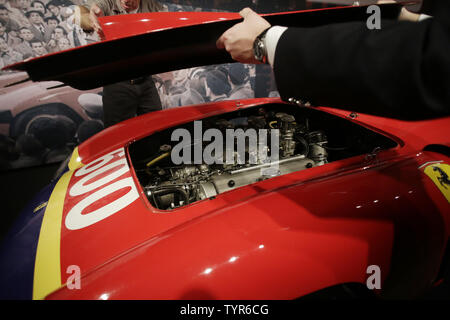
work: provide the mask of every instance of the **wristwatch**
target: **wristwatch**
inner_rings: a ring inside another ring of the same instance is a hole
[[[255,59],[262,63],[267,64],[268,62],[268,58],[267,49],[265,41],[266,36],[267,32],[270,28],[270,27],[266,29],[259,35],[258,35],[253,44],[253,48],[254,54]]]

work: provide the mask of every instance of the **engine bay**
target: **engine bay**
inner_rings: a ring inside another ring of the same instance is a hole
[[[169,210],[181,207],[206,199],[212,199],[222,193],[267,179],[324,165],[330,162],[363,154],[369,154],[397,146],[396,142],[349,120],[310,108],[304,108],[283,104],[268,104],[261,106],[248,108],[194,121],[158,132],[131,144],[129,148],[131,160],[137,176],[150,203],[156,208],[162,210]]]

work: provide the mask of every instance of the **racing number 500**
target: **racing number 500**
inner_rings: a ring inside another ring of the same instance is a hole
[[[87,195],[70,209],[65,219],[65,226],[70,230],[78,230],[92,225],[118,212],[129,205],[136,200],[139,196],[134,184],[132,177],[127,176],[112,183],[111,182],[130,171],[125,156],[124,149],[120,148],[98,159],[79,169],[75,172],[74,176],[82,178],[69,188],[69,194],[71,197]],[[113,193],[128,188],[128,192],[112,202],[105,201],[106,204],[90,212],[84,212],[89,206]],[[94,179],[107,172],[108,174],[98,179]]]

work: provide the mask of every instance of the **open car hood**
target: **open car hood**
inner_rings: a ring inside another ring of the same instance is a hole
[[[77,89],[86,90],[145,75],[165,72],[198,66],[233,62],[227,51],[216,49],[216,42],[222,33],[242,19],[238,13],[212,12],[159,12],[112,16],[99,18],[106,38],[99,42],[56,53],[49,54],[5,67],[4,69],[26,71],[33,81],[57,80]],[[367,7],[341,7],[337,8],[270,14],[262,15],[273,25],[282,25],[290,27],[311,27],[334,23],[352,21],[367,21]],[[382,5],[382,19],[392,19],[398,16],[400,8],[397,4]]]

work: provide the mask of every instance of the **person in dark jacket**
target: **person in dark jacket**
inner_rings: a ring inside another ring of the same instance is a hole
[[[312,28],[285,28],[281,26],[272,26],[264,19],[248,8],[240,11],[244,21],[227,30],[217,41],[217,47],[226,49],[234,59],[243,63],[270,63],[274,71],[277,87],[282,98],[294,102],[309,102],[313,105],[322,105],[381,116],[407,120],[419,120],[445,117],[450,115],[450,18],[450,1],[443,0],[425,1],[422,10],[434,17],[417,21],[382,21],[381,29],[369,30],[366,21],[333,24]],[[254,44],[258,49],[255,57]]]
[[[151,76],[145,76],[138,78],[120,82],[105,86],[103,92],[103,106],[104,124],[105,128],[135,116],[162,109],[160,98],[154,82]],[[90,7],[90,18],[93,29],[100,35],[102,34],[101,26],[98,22],[98,17],[112,15],[148,12],[161,11],[163,6],[154,0],[95,0]]]
[[[231,89],[229,93],[229,99],[245,99],[254,98],[254,93],[250,86],[247,82],[248,73],[245,68],[243,64],[235,63],[230,65],[228,72],[228,79],[231,86]]]

